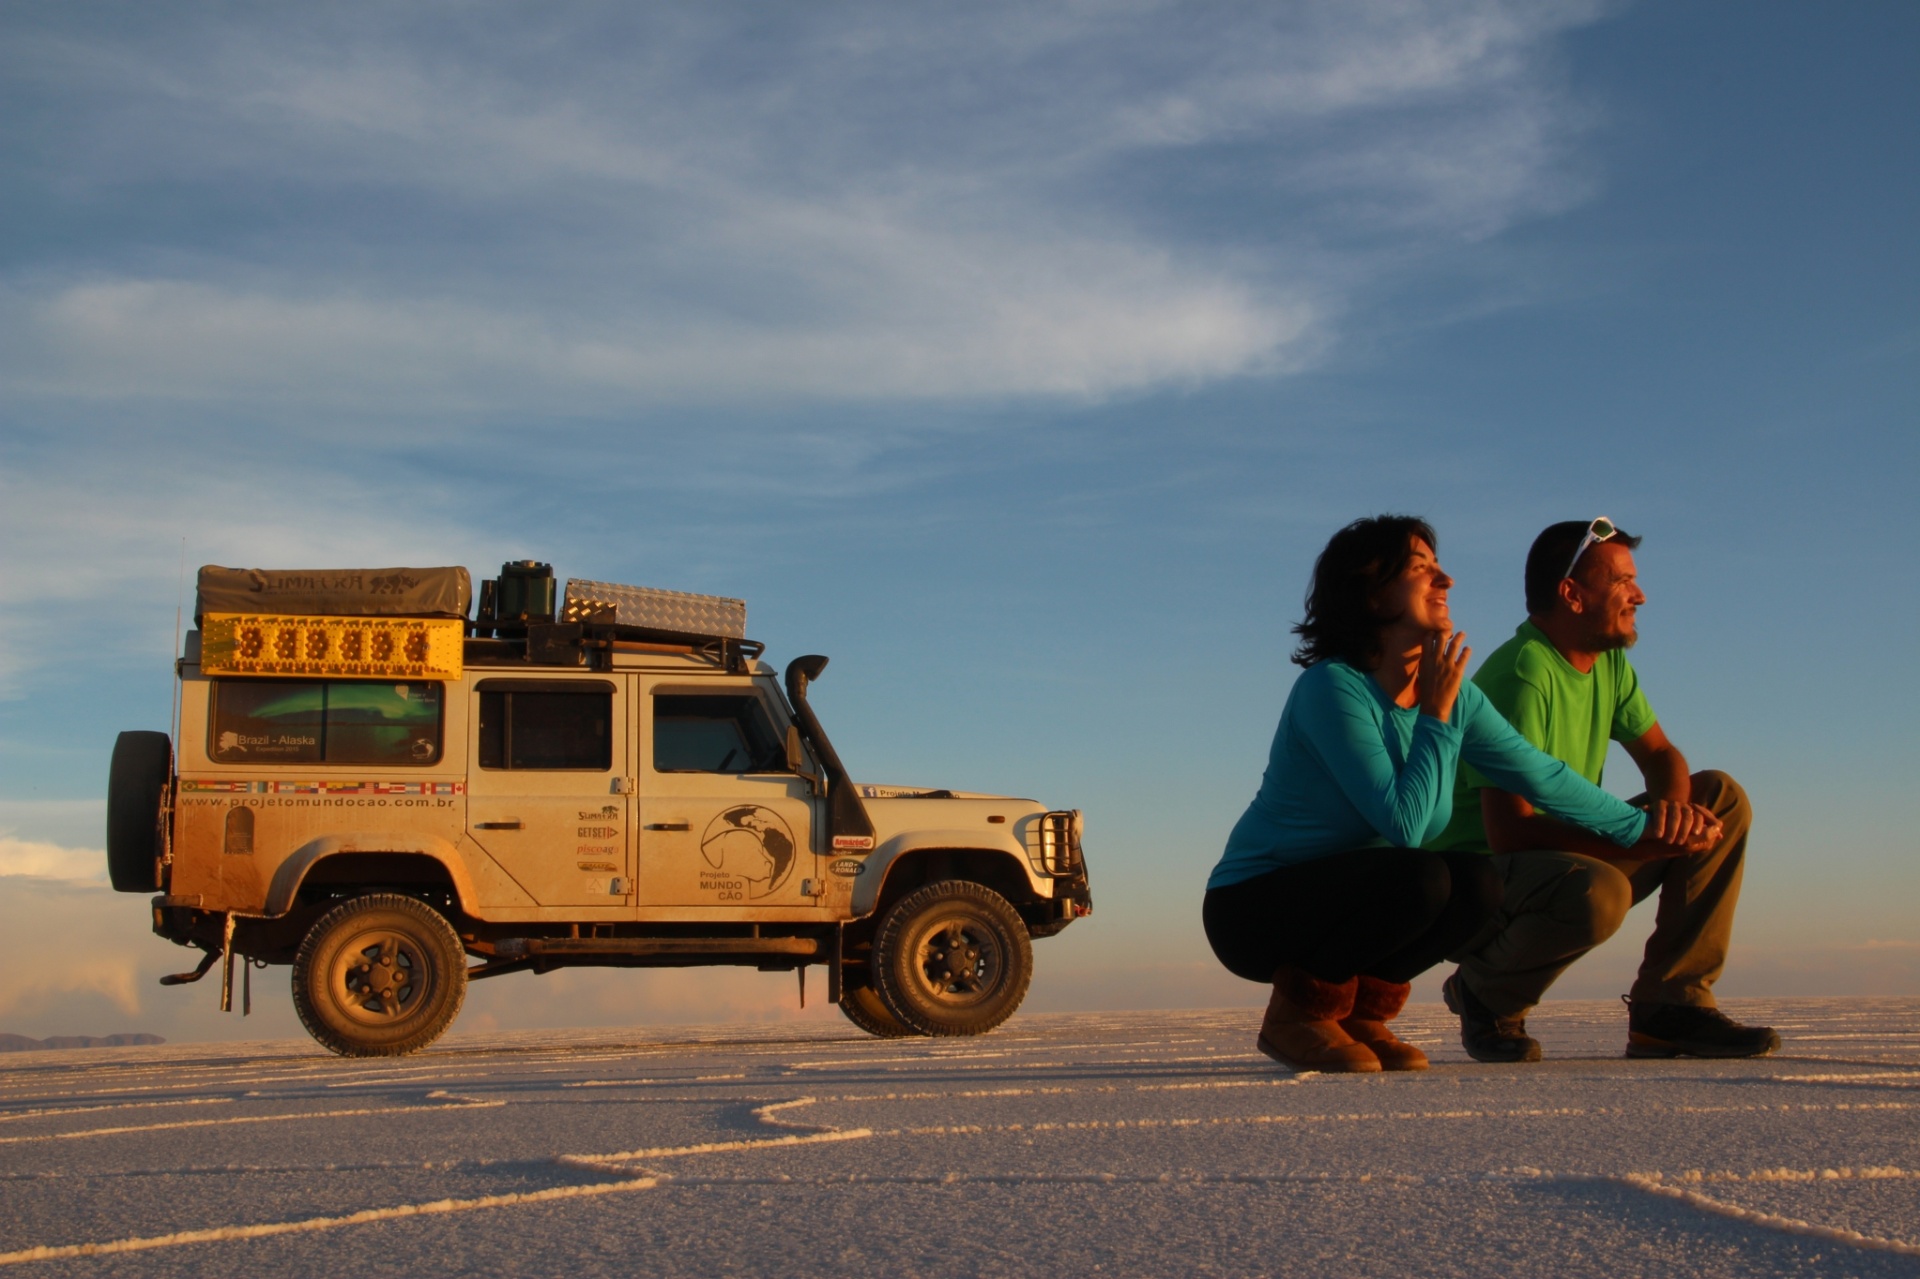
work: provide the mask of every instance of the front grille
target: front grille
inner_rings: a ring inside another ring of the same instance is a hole
[[[1059,879],[1073,878],[1082,872],[1082,855],[1076,830],[1078,814],[1072,811],[1052,811],[1044,814],[1029,826],[1026,840],[1030,859],[1040,874]]]

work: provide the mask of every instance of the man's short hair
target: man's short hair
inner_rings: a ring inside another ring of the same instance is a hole
[[[1566,521],[1550,525],[1536,537],[1526,559],[1524,580],[1527,612],[1532,616],[1544,616],[1551,613],[1558,598],[1558,584],[1567,574],[1569,563],[1591,526],[1591,521]],[[1617,531],[1608,541],[1633,551],[1643,539],[1616,527]]]

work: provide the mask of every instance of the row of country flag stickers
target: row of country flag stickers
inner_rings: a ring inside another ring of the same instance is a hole
[[[182,793],[352,795],[460,795],[466,793],[465,781],[287,781],[182,779],[178,787]]]

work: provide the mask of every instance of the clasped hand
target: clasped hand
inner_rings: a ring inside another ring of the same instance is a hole
[[[1640,842],[1633,851],[1643,856],[1668,856],[1707,851],[1720,841],[1724,833],[1721,823],[1709,809],[1696,803],[1677,800],[1658,800],[1647,805],[1648,821]]]

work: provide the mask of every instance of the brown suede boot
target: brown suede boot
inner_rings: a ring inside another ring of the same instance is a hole
[[[1358,978],[1351,1012],[1338,1023],[1348,1035],[1374,1053],[1384,1071],[1416,1071],[1429,1069],[1429,1061],[1422,1051],[1396,1037],[1386,1023],[1400,1013],[1412,989],[1408,983],[1391,983],[1363,975]]]
[[[1294,1070],[1339,1073],[1378,1072],[1382,1065],[1369,1048],[1355,1041],[1339,1025],[1339,1019],[1352,1013],[1355,981],[1336,984],[1321,981],[1298,968],[1284,967],[1276,972],[1274,990],[1256,1043],[1262,1053]]]

